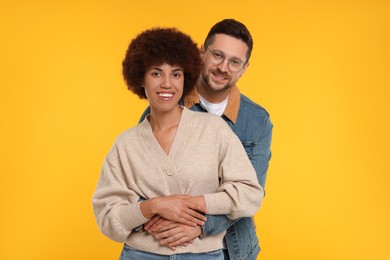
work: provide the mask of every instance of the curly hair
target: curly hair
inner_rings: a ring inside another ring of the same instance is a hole
[[[165,63],[181,67],[184,72],[184,77],[183,96],[189,93],[194,86],[199,76],[201,68],[201,60],[199,50],[196,43],[187,35],[174,28],[163,28],[157,27],[142,32],[135,38],[131,42],[127,50],[125,58],[122,63],[122,70],[123,76],[129,90],[136,94],[142,99],[147,99],[144,89],[142,86],[146,70],[152,66],[160,65]]]

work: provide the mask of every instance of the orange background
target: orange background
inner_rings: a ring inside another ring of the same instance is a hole
[[[95,188],[104,156],[119,133],[136,124],[147,103],[128,92],[121,76],[121,63],[130,40],[139,32],[153,26],[174,26],[188,33],[200,44],[213,24],[222,19],[232,17],[245,23],[252,32],[255,44],[250,67],[239,83],[240,89],[270,112],[274,125],[273,153],[266,187],[267,195],[261,209],[256,216],[257,230],[261,239],[262,251],[259,259],[390,259],[390,211],[389,206],[390,88],[390,3],[386,1],[333,0],[327,1],[290,0],[260,1],[115,1],[0,1],[0,109],[1,166],[0,197],[0,259],[117,259],[122,246],[99,233],[92,211],[91,197]]]

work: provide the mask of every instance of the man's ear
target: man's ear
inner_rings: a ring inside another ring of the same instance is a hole
[[[250,65],[249,60],[244,66],[242,70],[241,69],[240,77],[243,75],[249,66]]]
[[[203,64],[203,62],[205,57],[206,51],[206,49],[204,45],[201,45],[201,46],[199,50],[199,51],[201,58]]]
[[[206,49],[204,45],[202,44],[200,48],[200,53],[203,54],[205,53]]]

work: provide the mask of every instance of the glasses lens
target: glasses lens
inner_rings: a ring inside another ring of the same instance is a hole
[[[208,49],[211,55],[209,56],[212,63],[213,62],[215,64],[219,64],[225,61],[226,58],[222,52],[216,50],[212,50]],[[235,72],[239,71],[243,68],[244,62],[241,61],[241,60],[234,58],[228,60],[228,66],[230,70]]]
[[[243,66],[243,62],[239,60],[233,59],[231,60],[229,60],[229,69],[233,71],[237,71],[241,70]]]
[[[211,53],[211,58],[214,63],[220,63],[224,61],[225,59],[224,55],[221,53],[217,51],[210,51]]]

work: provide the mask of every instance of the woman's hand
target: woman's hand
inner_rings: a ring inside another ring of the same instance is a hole
[[[154,215],[149,221],[144,224],[143,229],[147,231],[149,231],[149,233],[153,232],[157,232],[161,231],[162,228],[166,229],[166,225],[167,226],[175,222],[166,219],[158,215]]]
[[[151,218],[155,215],[159,215],[165,219],[184,224],[191,226],[204,225],[204,221],[207,219],[199,212],[205,213],[206,209],[204,200],[203,196],[192,197],[187,195],[169,195],[171,196],[166,196],[154,198],[141,202],[141,211],[143,215],[147,218]]]

